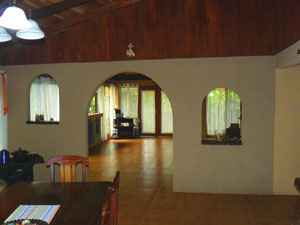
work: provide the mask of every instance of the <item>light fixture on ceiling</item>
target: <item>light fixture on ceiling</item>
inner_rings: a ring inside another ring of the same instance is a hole
[[[19,30],[24,29],[28,29],[32,26],[31,25],[27,19],[25,14],[23,10],[20,8],[15,6],[16,2],[16,0],[14,0],[13,4],[15,5],[7,7],[4,12],[0,18],[0,26],[8,29]]]
[[[31,25],[31,28],[24,30],[19,30],[16,34],[17,37],[22,39],[29,40],[36,40],[44,38],[45,34],[44,33],[40,28],[36,22],[30,18],[31,16],[31,11],[29,8],[29,20],[28,20]]]
[[[44,32],[43,32],[35,21],[30,18],[31,16],[31,12],[30,8],[29,11],[28,15],[29,19],[27,20],[25,13],[20,8],[14,6],[7,8],[0,19],[0,42],[6,42],[11,40],[12,38],[11,36],[4,28],[16,30],[15,29],[19,30],[16,32],[16,36],[21,39],[28,40],[38,40],[44,38],[45,36]],[[8,11],[8,15],[4,13],[10,8],[14,8],[13,9],[17,8],[19,9],[17,12],[21,12],[19,11],[20,9],[24,15],[23,22],[25,19],[28,24],[29,24],[28,29],[20,29],[20,26],[17,28],[17,25],[22,24],[19,21],[16,25],[10,26],[5,23],[6,20],[9,23],[16,20],[15,17],[17,18],[19,16],[13,16],[13,20],[10,12],[12,12],[13,11]],[[15,0],[14,3],[15,5]],[[11,30],[10,33],[12,32]]]
[[[0,28],[0,42],[6,42],[11,40],[12,39],[11,35],[7,33],[6,29],[5,29],[1,27]]]

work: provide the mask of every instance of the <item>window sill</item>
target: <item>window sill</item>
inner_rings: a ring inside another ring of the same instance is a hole
[[[59,121],[26,121],[26,124],[39,124],[42,125],[40,124],[45,125],[55,125],[59,124]]]
[[[202,140],[202,144],[205,145],[242,145],[242,141],[240,140],[235,140],[237,141],[231,140],[224,141],[210,140]]]

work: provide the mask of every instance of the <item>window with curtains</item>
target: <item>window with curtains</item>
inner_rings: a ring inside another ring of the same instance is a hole
[[[6,72],[2,70],[0,70],[0,149],[7,149],[7,123],[8,115],[7,96],[7,79]]]
[[[89,113],[94,114],[92,113],[97,113],[98,112],[97,101],[97,92],[96,94],[92,99],[89,109]]]
[[[161,91],[161,133],[164,134],[172,134],[173,132],[173,119],[172,108],[169,99],[164,91]]]
[[[226,88],[216,88],[208,93],[203,101],[202,124],[202,143],[206,141],[213,141],[217,143],[222,143],[226,144],[235,143],[241,143],[240,137],[241,139],[241,104],[240,99],[237,93],[230,89]]]
[[[124,117],[133,118],[138,118],[138,84],[134,83],[121,83],[119,87],[120,87],[120,105],[121,113],[122,111]]]
[[[59,97],[59,89],[57,84],[55,80],[49,75],[44,74],[39,76],[32,82],[30,90],[30,122],[57,122],[60,120]]]

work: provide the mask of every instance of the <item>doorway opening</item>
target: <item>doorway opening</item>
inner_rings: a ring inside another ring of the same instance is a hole
[[[165,92],[151,79],[144,75],[135,73],[122,73],[111,78],[98,88],[91,101],[88,118],[88,139],[89,147],[90,171],[89,176],[90,180],[109,180],[113,178],[116,171],[120,171],[124,185],[132,185],[132,182],[138,182],[144,187],[155,188],[163,183],[167,183],[172,189],[173,167],[173,116],[171,104]]]
[[[151,79],[143,75],[139,74],[124,73],[115,76],[108,80],[102,85],[98,89],[93,97],[89,108],[88,137],[89,148],[111,139],[127,139],[138,138],[142,136],[172,136],[173,132],[173,120],[171,104],[165,92]]]

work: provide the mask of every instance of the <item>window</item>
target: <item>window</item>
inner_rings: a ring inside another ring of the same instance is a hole
[[[37,122],[47,122],[51,121],[52,122],[59,121],[59,89],[57,84],[55,80],[50,76],[45,74],[39,76],[32,82],[30,90],[30,120]]]
[[[218,88],[209,92],[203,101],[202,116],[202,143],[207,144],[211,143],[222,144],[241,144],[240,137],[241,113],[241,104],[239,96],[233,91],[229,89],[225,88]]]
[[[173,132],[173,121],[172,108],[169,100],[167,96],[164,91],[161,91],[161,133],[164,134],[172,134]]]
[[[138,84],[134,83],[121,83],[120,86],[120,96],[121,110],[124,115],[122,116],[126,117],[133,118],[138,118]]]
[[[2,70],[0,70],[0,149],[7,149],[7,122],[8,116],[7,97],[7,79],[6,72]]]
[[[89,109],[89,113],[92,114],[94,114],[98,112],[97,101],[97,92],[96,94],[93,98],[90,105]]]

